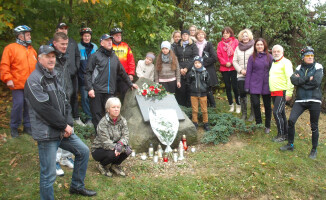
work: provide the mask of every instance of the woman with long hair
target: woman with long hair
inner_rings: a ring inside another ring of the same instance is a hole
[[[237,84],[237,73],[233,65],[233,60],[234,52],[236,48],[238,45],[238,40],[234,37],[234,33],[232,29],[229,27],[225,27],[222,31],[222,36],[223,36],[217,47],[217,56],[219,60],[220,64],[220,71],[222,74],[225,85],[226,92],[230,108],[229,112],[234,112],[234,105],[232,97],[231,89],[232,89],[235,97],[236,106],[239,110],[241,108],[239,100],[239,96]]]
[[[254,47],[254,51],[253,55],[249,57],[245,81],[245,90],[250,93],[250,95],[254,110],[255,114],[255,118],[256,124],[261,124],[262,120],[260,108],[260,96],[262,96],[265,110],[265,133],[270,133],[271,113],[271,97],[269,87],[269,70],[272,63],[273,57],[269,54],[268,50],[268,46],[265,40],[261,38],[256,40]]]

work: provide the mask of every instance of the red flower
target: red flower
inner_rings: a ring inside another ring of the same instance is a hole
[[[149,89],[151,91],[155,90],[154,89],[154,86],[150,86]]]
[[[154,92],[156,94],[160,93],[158,92],[160,91],[156,88]]]
[[[147,90],[145,90],[147,89],[143,90],[142,95],[145,96],[147,95]]]

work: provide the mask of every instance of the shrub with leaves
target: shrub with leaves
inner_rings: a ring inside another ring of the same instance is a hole
[[[91,139],[89,138],[95,137],[95,131],[93,126],[83,126],[75,124],[74,127],[74,133],[80,137],[80,138],[84,140]]]
[[[217,144],[221,143],[225,143],[229,141],[229,136],[235,133],[252,133],[254,132],[256,128],[262,127],[262,125],[246,125],[244,121],[236,117],[231,114],[226,113],[222,113],[220,114],[210,114],[209,117],[209,122],[211,126],[212,127],[210,131],[204,133],[204,135],[202,139],[202,142],[206,144],[211,143]]]

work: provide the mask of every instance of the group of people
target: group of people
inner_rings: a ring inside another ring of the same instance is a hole
[[[206,40],[206,33],[202,30],[197,30],[196,26],[191,26],[189,30],[174,31],[170,41],[161,42],[161,49],[157,56],[152,52],[148,52],[145,59],[139,61],[136,68],[131,49],[127,43],[122,42],[122,30],[114,27],[109,34],[101,35],[99,48],[92,40],[92,30],[88,26],[80,29],[81,41],[77,44],[73,39],[68,37],[68,26],[64,23],[58,23],[53,39],[48,44],[40,47],[37,54],[31,44],[31,28],[25,25],[14,28],[16,42],[5,47],[0,65],[1,79],[12,90],[13,102],[10,125],[12,137],[19,137],[18,129],[23,119],[24,131],[31,134],[38,144],[40,163],[40,191],[41,199],[54,199],[53,184],[56,177],[64,174],[59,163],[74,169],[69,193],[93,197],[97,192],[85,188],[84,184],[90,149],[74,134],[73,123],[84,125],[79,116],[78,109],[78,91],[80,92],[82,108],[87,116],[85,124],[94,126],[96,133],[91,149],[92,157],[98,162],[96,166],[103,175],[111,177],[113,172],[124,177],[125,174],[119,165],[132,153],[129,144],[129,133],[126,120],[120,115],[121,104],[128,89],[138,89],[137,85],[132,82],[135,76],[146,78],[163,85],[167,91],[174,94],[179,105],[192,107],[192,120],[196,128],[198,127],[198,105],[200,105],[203,118],[204,130],[209,131],[207,106],[216,107],[212,88],[218,84],[215,65],[219,60],[222,75],[231,112],[242,113],[241,119],[247,120],[247,94],[250,93],[251,110],[250,121],[254,118],[257,124],[261,124],[260,95],[262,97],[265,109],[265,134],[270,132],[272,111],[277,125],[278,132],[274,142],[289,141],[281,150],[293,150],[295,127],[296,120],[307,108],[310,113],[313,146],[309,158],[316,158],[318,142],[318,121],[321,109],[321,83],[323,75],[323,67],[314,60],[314,50],[308,46],[301,51],[302,62],[293,73],[291,61],[285,58],[283,47],[279,45],[272,46],[272,56],[268,50],[267,42],[261,38],[254,40],[252,32],[248,29],[241,30],[237,40],[232,29],[226,26],[222,31],[222,38],[215,50],[212,43]],[[296,99],[288,122],[285,113],[285,103],[291,99],[294,86],[297,86]],[[271,109],[271,100],[275,108]],[[120,99],[115,97],[120,93]],[[232,90],[235,98],[233,102]],[[76,156],[72,161],[72,154]]]

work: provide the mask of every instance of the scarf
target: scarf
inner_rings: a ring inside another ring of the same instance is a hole
[[[81,45],[85,47],[85,51],[86,53],[85,58],[87,59],[91,52],[93,48],[93,44],[91,42],[87,43],[83,42],[82,38],[81,40]]]
[[[238,44],[240,50],[242,51],[246,51],[247,50],[253,46],[255,42],[254,40],[251,40],[247,43],[239,42],[239,46]]]
[[[169,63],[170,61],[170,54],[166,54],[166,55],[162,53],[162,62],[165,63]]]
[[[108,50],[106,49],[102,46],[98,49],[101,50],[99,51],[103,53],[109,57],[111,56],[112,50],[113,49]]]
[[[224,47],[223,48],[225,52],[226,50],[228,57],[231,57],[234,53],[234,51],[231,45],[232,43],[232,37],[227,38],[229,39],[222,38],[222,42],[224,43]]]
[[[315,67],[315,63],[317,62],[314,62],[310,64],[308,64],[304,62],[302,62],[301,66],[305,69],[310,69],[311,67]]]
[[[204,66],[203,65],[199,68],[194,67],[195,69],[195,71],[200,72],[202,72],[204,70]]]
[[[187,41],[182,41],[183,48],[185,48],[188,43],[189,45],[189,40]]]
[[[26,47],[28,47],[29,44],[30,46],[31,40],[28,44],[26,41],[19,40],[21,39],[16,38],[16,43],[17,43]]]
[[[203,52],[203,51],[207,43],[206,39],[205,39],[201,42],[197,41],[196,43],[197,49],[198,47],[199,56],[202,57],[204,56],[202,56]]]

